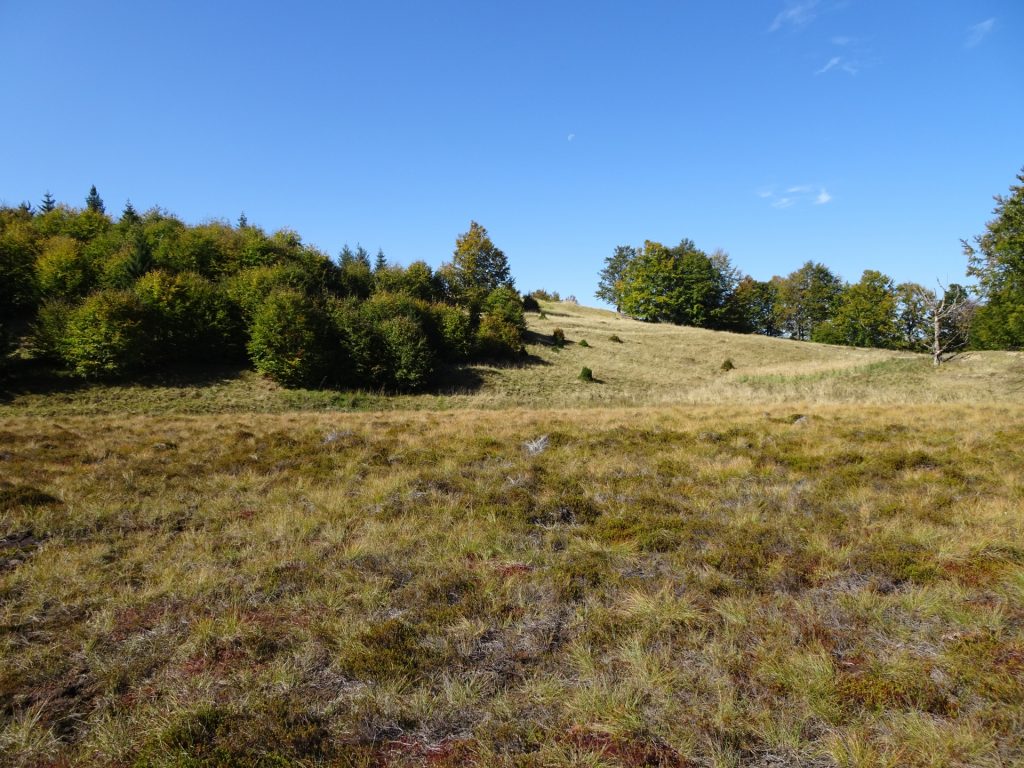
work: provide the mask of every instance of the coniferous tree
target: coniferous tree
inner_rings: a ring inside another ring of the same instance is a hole
[[[387,268],[388,264],[383,250],[379,247],[374,264],[374,272],[380,272]]]
[[[39,207],[39,211],[44,214],[53,211],[56,207],[56,202],[49,190],[47,190]]]
[[[121,223],[128,225],[132,225],[139,222],[140,218],[136,210],[133,206],[130,200],[128,200],[122,213],[121,218]]]
[[[240,215],[237,221],[237,229],[244,229],[249,226],[247,218],[244,210]]]
[[[96,186],[92,185],[89,193],[86,199],[86,205],[89,210],[98,213],[105,213],[105,206],[103,200],[98,194]]]

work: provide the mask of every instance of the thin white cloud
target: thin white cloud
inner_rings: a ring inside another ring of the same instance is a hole
[[[844,47],[854,42],[854,38],[847,36],[836,36],[831,39],[832,44],[837,46]]]
[[[800,27],[810,23],[815,17],[818,0],[790,0],[782,11],[778,13],[769,28],[769,32],[775,32],[788,25]]]
[[[570,142],[574,141],[576,137],[576,133],[569,133],[567,137],[567,141]]]
[[[785,209],[795,206],[818,205],[824,205],[832,201],[832,197],[825,187],[815,184],[799,184],[784,187],[782,192],[776,193],[775,187],[769,186],[759,188],[755,192],[758,198],[766,201],[773,209]]]
[[[971,26],[967,28],[968,35],[965,44],[966,48],[973,48],[980,44],[992,31],[995,25],[996,19],[993,17]]]
[[[816,75],[820,75],[828,72],[840,64],[842,60],[841,57],[836,56],[831,58],[824,66],[815,72]]]

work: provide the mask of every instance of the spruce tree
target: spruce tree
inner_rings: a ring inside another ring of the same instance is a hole
[[[248,221],[244,210],[240,215],[237,222],[237,229],[244,229],[248,227]]]
[[[136,210],[133,206],[130,200],[128,200],[122,213],[120,221],[124,224],[131,225],[139,222],[140,218]]]
[[[53,211],[56,207],[56,202],[49,190],[47,190],[39,207],[39,211],[44,214]]]
[[[101,214],[105,212],[105,206],[102,199],[99,195],[95,185],[92,185],[89,193],[86,199],[86,203],[88,210]]]
[[[375,258],[374,269],[375,272],[380,272],[387,268],[387,261],[383,250],[379,248]]]

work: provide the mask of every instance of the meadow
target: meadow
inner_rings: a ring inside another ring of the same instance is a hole
[[[471,366],[452,383],[418,395],[284,390],[243,371],[195,380],[185,375],[118,387],[46,381],[12,387],[0,403],[0,765],[29,766],[1010,766],[1024,759],[1024,355],[973,352],[934,370],[926,357],[636,323],[599,310],[552,302],[530,318],[529,358],[520,366]],[[563,348],[551,341],[555,327],[566,333]],[[597,382],[576,378],[585,365]]]

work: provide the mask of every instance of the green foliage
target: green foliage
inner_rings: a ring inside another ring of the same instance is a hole
[[[784,333],[791,338],[802,340],[811,339],[817,326],[829,320],[834,314],[843,290],[842,280],[824,265],[809,261],[778,283],[778,320]]]
[[[486,314],[481,318],[476,335],[476,350],[478,355],[484,358],[491,359],[513,358],[522,355],[525,351],[523,346],[521,329],[497,314]]]
[[[258,371],[284,386],[322,386],[332,374],[332,359],[337,351],[333,344],[330,323],[322,311],[301,293],[292,289],[277,289],[268,295],[253,317],[248,348],[250,358]]]
[[[228,298],[237,308],[246,325],[250,324],[256,313],[270,293],[279,288],[303,289],[303,277],[300,270],[294,266],[286,265],[276,265],[245,268],[233,275],[225,281],[225,291]]]
[[[916,283],[907,282],[897,285],[894,292],[897,304],[897,312],[898,346],[911,351],[923,351],[929,348],[930,336],[932,332],[932,312],[937,300],[934,292]]]
[[[978,279],[977,292],[983,303],[976,311],[971,333],[974,344],[980,348],[995,349],[1024,349],[1024,170],[1016,176],[1019,183],[1011,186],[1009,196],[996,196],[995,218],[986,224],[986,232],[974,238],[973,245],[964,241],[963,246],[968,259],[968,274]]]
[[[736,366],[731,358],[726,358],[720,366],[720,370],[725,371],[729,371],[734,370]]]
[[[485,315],[495,316],[506,323],[525,332],[526,325],[522,303],[518,293],[512,287],[502,286],[491,291],[483,302],[482,310]]]
[[[608,340],[614,343],[618,343],[620,344],[624,343],[622,339],[616,334],[613,334],[608,337]]]
[[[89,379],[103,379],[120,377],[143,367],[146,361],[147,337],[145,310],[136,296],[128,290],[105,289],[89,295],[81,305],[71,312],[67,322],[65,339],[59,350],[68,368],[74,375]]]
[[[900,336],[897,312],[897,300],[892,279],[876,270],[865,270],[860,281],[850,286],[843,292],[834,316],[829,320],[816,327],[812,337],[814,341],[862,347],[893,348],[899,345]]]
[[[522,307],[525,312],[535,312],[539,313],[541,310],[539,303],[536,298],[531,295],[525,295],[522,299]]]
[[[56,208],[56,201],[48,189],[47,190],[39,207],[39,213],[44,214],[49,213]]]
[[[730,299],[730,311],[734,319],[732,330],[769,336],[779,336],[783,333],[780,321],[780,287],[781,279],[777,278],[770,281],[759,281],[747,276],[740,280]]]
[[[552,332],[552,341],[554,345],[559,348],[564,347],[566,340],[565,335],[563,329],[559,328],[555,328]]]
[[[175,275],[159,270],[147,273],[135,283],[133,290],[146,311],[151,343],[150,358],[155,362],[184,362],[203,363],[228,358],[240,349],[240,327],[233,317],[227,299],[222,290],[197,274],[188,272]]]
[[[417,261],[404,268],[396,265],[385,265],[373,271],[373,288],[375,292],[400,293],[426,301],[432,301],[437,297],[439,292],[433,272],[429,265],[422,261]]]
[[[588,367],[583,367],[580,372],[578,377],[581,381],[588,382],[594,382],[593,371]]]
[[[98,194],[95,184],[90,189],[88,196],[86,198],[86,205],[88,210],[97,213],[101,214],[105,213],[105,206],[102,199]]]
[[[377,327],[387,355],[387,385],[401,391],[410,391],[422,388],[427,382],[434,368],[435,357],[421,325],[413,318],[401,315],[381,321]]]
[[[58,298],[45,301],[40,305],[36,318],[32,326],[30,343],[32,350],[36,357],[54,362],[60,362],[65,356],[64,350],[67,339],[67,333],[68,325],[74,309],[74,305],[67,301]]]
[[[452,262],[444,273],[452,297],[458,302],[477,309],[490,292],[500,287],[515,288],[508,262],[504,253],[494,245],[484,227],[473,220],[468,231],[458,236]]]
[[[588,342],[584,339],[582,339],[578,344],[579,347],[587,348],[590,346]]]
[[[622,281],[628,265],[638,256],[637,249],[630,246],[620,245],[615,247],[613,254],[605,258],[605,266],[599,274],[598,290],[594,293],[596,297],[612,305],[618,310],[621,304],[623,286]]]
[[[40,293],[43,297],[79,298],[85,295],[95,286],[97,278],[95,266],[79,241],[65,235],[58,235],[44,240],[41,252],[36,263],[37,276]]]
[[[446,304],[434,304],[431,306],[432,324],[439,336],[439,355],[445,359],[454,362],[466,360],[472,355],[474,344],[474,331],[471,316],[465,308]]]
[[[669,249],[659,243],[647,241],[642,249],[630,260],[617,284],[620,309],[627,315],[650,322],[664,322],[701,327],[723,327],[725,323],[723,312],[736,277],[725,253],[718,253],[711,257],[696,248],[692,241],[683,240],[678,247]]]

